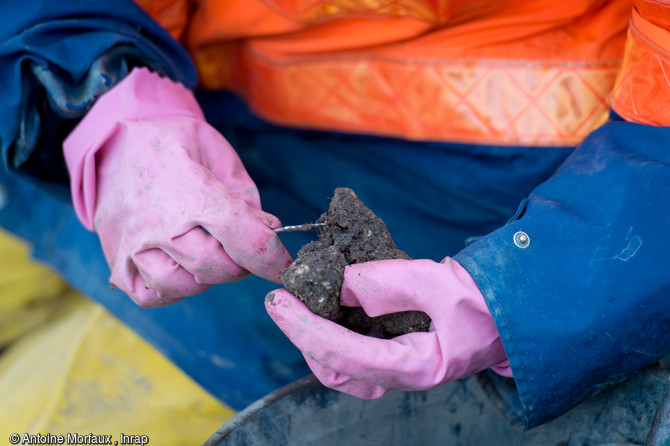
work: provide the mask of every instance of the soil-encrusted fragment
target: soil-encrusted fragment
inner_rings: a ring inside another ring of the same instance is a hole
[[[336,188],[328,210],[316,222],[326,224],[319,229],[319,239],[306,245],[299,251],[294,264],[282,273],[282,280],[285,288],[305,303],[312,312],[330,320],[335,321],[359,333],[380,338],[391,338],[402,334],[419,331],[428,331],[430,324],[430,317],[423,312],[413,311],[394,313],[373,318],[369,317],[361,308],[344,307],[340,305],[340,290],[342,285],[345,265],[377,260],[396,259],[411,259],[405,252],[397,248],[384,222],[362,203],[353,190],[346,188]]]

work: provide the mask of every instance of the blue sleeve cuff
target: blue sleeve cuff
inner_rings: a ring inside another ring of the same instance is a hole
[[[63,160],[61,143],[98,97],[122,79],[134,66],[144,66],[193,88],[197,82],[194,66],[184,49],[132,1],[126,0],[89,2],[82,0],[63,2],[42,0],[27,3],[7,2],[0,4],[0,33],[3,43],[0,47],[0,108],[4,116],[0,123],[0,150],[5,168],[17,172],[59,198],[69,200],[67,171]]]
[[[554,176],[536,188],[514,218],[503,227],[474,242],[454,257],[474,278],[486,299],[497,326],[513,372],[524,425],[528,429],[557,417],[598,391],[608,388],[656,362],[670,351],[670,276],[666,268],[670,242],[667,232],[670,221],[670,150],[670,129],[612,121],[593,133],[570,156]]]

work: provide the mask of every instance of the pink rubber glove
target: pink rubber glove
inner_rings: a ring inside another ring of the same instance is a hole
[[[71,178],[71,190],[75,212],[86,227],[97,232],[111,271],[110,283],[126,292],[142,307],[153,307],[172,303],[186,296],[202,292],[212,284],[238,280],[252,273],[277,282],[280,273],[293,260],[271,228],[281,226],[277,218],[262,211],[258,192],[234,150],[218,132],[205,122],[203,114],[192,93],[181,85],[144,69],[135,69],[129,76],[100,98],[64,143],[64,152]]]
[[[412,310],[424,310],[432,319],[430,332],[412,333],[386,340],[363,336],[311,313],[303,303],[283,289],[272,292],[266,297],[266,309],[275,322],[294,344],[300,349],[313,372],[324,385],[365,399],[378,398],[391,389],[408,390],[423,390],[491,368],[504,376],[511,376],[511,371],[496,328],[483,297],[470,275],[457,263],[448,257],[439,263],[428,260],[386,260],[346,266],[341,295],[341,302],[347,306],[361,306],[369,316]]]

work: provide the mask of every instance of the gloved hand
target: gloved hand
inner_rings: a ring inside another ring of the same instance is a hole
[[[409,310],[422,310],[432,318],[431,331],[407,334],[388,340],[363,336],[311,313],[303,303],[284,289],[273,291],[266,297],[266,309],[277,325],[302,352],[309,366],[320,381],[326,386],[366,399],[378,398],[391,389],[408,390],[423,390],[490,368],[505,376],[511,376],[511,371],[496,328],[483,297],[470,275],[455,261],[447,257],[440,263],[427,260],[385,260],[346,266],[341,293],[341,303],[346,306],[362,306],[369,317]]]
[[[144,69],[136,69],[121,82],[100,98],[64,143],[64,151],[71,178],[71,190],[75,211],[84,225],[98,234],[111,272],[110,283],[126,292],[142,307],[153,307],[172,303],[186,296],[202,292],[212,284],[238,280],[251,273],[277,282],[279,274],[293,260],[271,228],[281,226],[277,218],[262,211],[258,191],[234,150],[218,132],[205,122],[202,112],[191,92],[181,85]]]

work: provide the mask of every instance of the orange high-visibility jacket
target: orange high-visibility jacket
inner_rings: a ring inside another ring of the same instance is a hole
[[[611,103],[626,119],[655,124],[664,118],[639,92],[632,96],[630,89],[650,87],[649,95],[658,95],[656,85],[631,80],[653,76],[663,67],[651,52],[670,46],[659,29],[668,27],[670,12],[662,1],[638,0],[634,7],[630,0],[499,1],[485,0],[240,0],[136,0],[147,12],[187,48],[195,61],[203,88],[232,89],[244,97],[251,108],[269,121],[283,125],[400,137],[409,139],[509,145],[574,145],[605,120]],[[629,60],[623,61],[624,45],[628,45]]]

